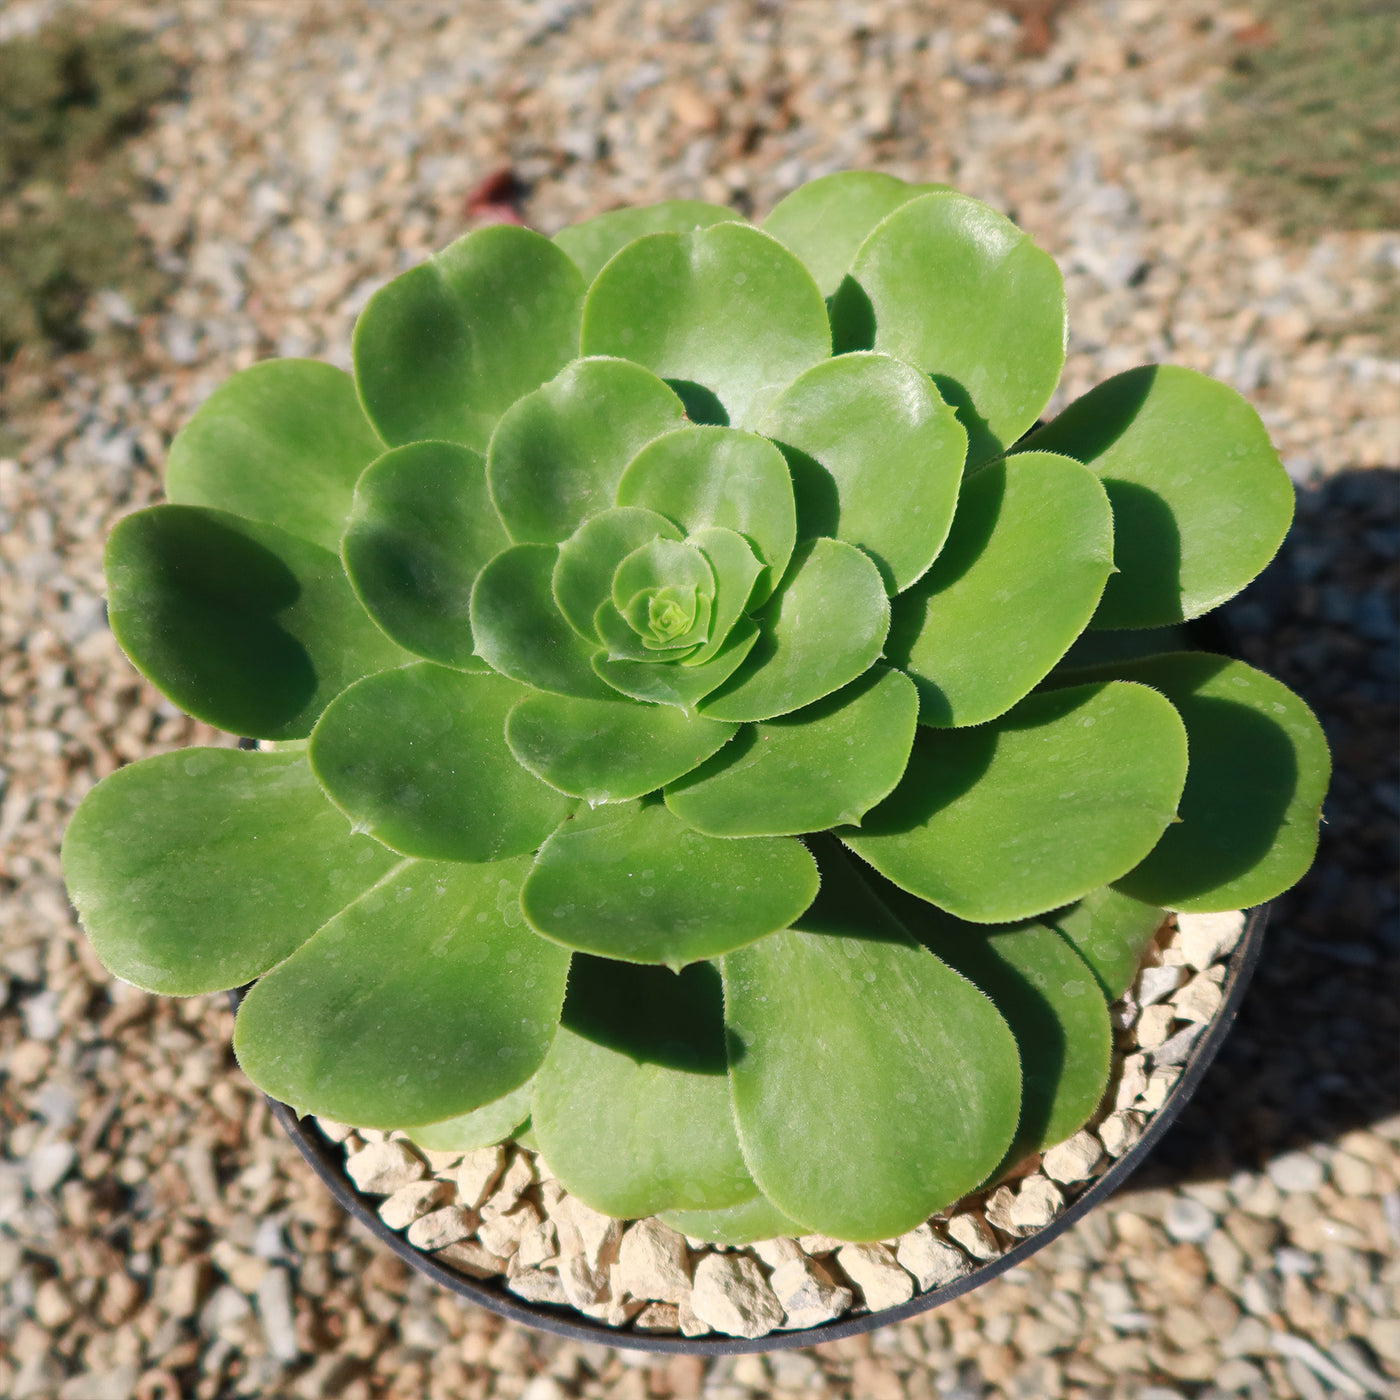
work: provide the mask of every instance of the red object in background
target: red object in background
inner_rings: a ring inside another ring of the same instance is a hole
[[[1053,41],[1053,24],[1059,14],[1070,7],[1074,0],[1013,0],[1005,6],[1019,21],[1022,28],[1020,51],[1023,56],[1040,57],[1048,51]]]
[[[503,167],[488,175],[469,192],[464,203],[464,213],[467,218],[481,224],[509,223],[524,226],[518,205],[525,191],[510,167]]]

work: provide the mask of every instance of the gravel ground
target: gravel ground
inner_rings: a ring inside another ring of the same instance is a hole
[[[1400,236],[1333,234],[1298,248],[1235,220],[1224,183],[1200,169],[1189,136],[1249,14],[1191,0],[1086,0],[1063,13],[1047,53],[1022,59],[1016,21],[982,3],[692,3],[297,0],[86,0],[83,9],[151,27],[189,69],[189,99],[166,108],[135,148],[152,196],[136,213],[182,284],[167,312],[131,326],[132,354],[16,369],[6,383],[8,427],[25,445],[0,465],[3,919],[0,931],[0,1390],[18,1400],[175,1400],[182,1396],[459,1397],[925,1397],[1303,1397],[1400,1394],[1400,1091],[1395,1050],[1400,927],[1393,876],[1400,792],[1394,752],[1400,526],[1400,364],[1346,325],[1375,306],[1400,266]],[[524,217],[543,230],[627,200],[699,195],[762,211],[803,178],[848,165],[950,180],[1013,214],[1062,260],[1072,305],[1067,394],[1142,359],[1172,359],[1229,379],[1257,404],[1301,490],[1298,526],[1278,563],[1230,611],[1246,652],[1310,698],[1331,734],[1339,766],[1318,866],[1282,904],[1264,965],[1221,1062],[1140,1183],[1020,1269],[923,1320],[829,1347],[705,1365],[559,1343],[457,1305],[350,1230],[231,1064],[229,1014],[218,997],[162,1002],[110,983],[70,920],[55,855],[62,824],[83,792],[118,763],[192,742],[233,742],[187,721],[139,681],[104,630],[100,545],[115,516],[153,500],[169,434],[228,371],[272,353],[345,358],[353,315],[382,280],[467,228],[466,193],[505,165],[522,181]],[[0,10],[0,37],[23,31],[56,7],[13,0]],[[118,298],[105,298],[97,319],[130,320]]]

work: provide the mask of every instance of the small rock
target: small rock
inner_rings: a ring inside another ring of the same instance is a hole
[[[785,1329],[805,1328],[819,1325],[841,1316],[853,1303],[853,1292],[836,1283],[824,1267],[799,1251],[794,1258],[779,1264],[768,1281],[786,1313]]]
[[[725,1334],[752,1339],[769,1334],[784,1321],[783,1308],[755,1261],[745,1256],[712,1254],[702,1259],[696,1269],[690,1307],[696,1319]]]
[[[788,1237],[776,1237],[772,1239],[754,1242],[750,1247],[760,1260],[771,1269],[775,1269],[781,1265],[802,1257],[803,1253],[795,1239]]]
[[[981,1261],[999,1257],[1002,1251],[995,1235],[979,1211],[967,1211],[950,1217],[946,1228],[949,1237],[975,1258]]]
[[[618,1256],[619,1282],[625,1291],[638,1299],[678,1303],[692,1290],[689,1255],[683,1237],[656,1219],[647,1219],[632,1226],[622,1235]]]
[[[690,1338],[706,1335],[714,1330],[709,1323],[698,1317],[691,1306],[691,1298],[687,1297],[677,1307],[680,1329],[683,1336]]]
[[[609,1302],[609,1278],[605,1272],[592,1270],[582,1255],[561,1258],[555,1267],[566,1297],[571,1305],[584,1311],[595,1304]]]
[[[1109,1116],[1097,1129],[1097,1134],[1106,1152],[1114,1158],[1121,1157],[1135,1145],[1142,1135],[1144,1124],[1141,1115],[1131,1111],[1120,1111]]]
[[[534,1226],[526,1229],[522,1232],[515,1257],[521,1267],[538,1267],[559,1257],[556,1227],[550,1219],[542,1219]]]
[[[812,1234],[798,1237],[797,1244],[802,1251],[811,1256],[819,1256],[833,1253],[841,1247],[844,1242],[822,1234]]]
[[[838,1264],[860,1291],[864,1301],[871,1311],[879,1311],[908,1301],[914,1294],[914,1280],[898,1263],[888,1248],[879,1243],[857,1243],[841,1246],[836,1256]]]
[[[1197,1022],[1208,1022],[1214,1017],[1223,1001],[1222,981],[1224,968],[1213,967],[1199,974],[1172,996],[1171,1003],[1180,1019]]]
[[[593,1271],[603,1270],[616,1259],[622,1236],[622,1222],[589,1207],[576,1197],[564,1196],[551,1213],[558,1235],[561,1255],[566,1258],[581,1254]]]
[[[1322,1185],[1325,1175],[1322,1165],[1314,1157],[1302,1152],[1289,1152],[1275,1158],[1267,1164],[1266,1171],[1269,1178],[1278,1189],[1287,1194],[1315,1193]]]
[[[477,1222],[475,1214],[457,1205],[451,1205],[427,1213],[410,1224],[407,1231],[408,1242],[415,1247],[427,1251],[436,1251],[467,1238],[474,1232]]]
[[[1115,1108],[1119,1110],[1129,1108],[1141,1092],[1145,1089],[1147,1081],[1146,1056],[1140,1053],[1127,1055],[1123,1062],[1115,1098]]]
[[[1175,1065],[1184,1063],[1196,1041],[1205,1028],[1205,1022],[1195,1022],[1185,1027],[1152,1052],[1153,1063],[1158,1066]]]
[[[506,1277],[506,1288],[528,1302],[567,1305],[569,1301],[559,1276],[553,1270],[535,1269],[523,1269]]]
[[[985,1202],[983,1209],[987,1221],[996,1228],[1010,1234],[1019,1233],[1010,1218],[1010,1212],[1015,1200],[1015,1193],[1011,1185],[1002,1185],[995,1190]]]
[[[1043,1228],[1052,1222],[1064,1208],[1064,1197],[1054,1184],[1043,1175],[1037,1174],[1026,1178],[1010,1209],[1009,1216],[1012,1224],[1019,1232],[1026,1233]]]
[[[1329,1164],[1330,1175],[1337,1187],[1344,1195],[1358,1197],[1371,1196],[1375,1191],[1375,1173],[1370,1164],[1348,1153],[1339,1151],[1332,1158]]]
[[[291,1278],[287,1269],[279,1264],[269,1268],[258,1283],[255,1300],[256,1307],[270,1356],[283,1364],[290,1365],[298,1360],[300,1352],[296,1337],[295,1319],[293,1307]]]
[[[1242,910],[1200,914],[1182,913],[1177,915],[1178,935],[1172,946],[1165,951],[1164,962],[1179,961],[1202,971],[1223,954],[1232,949],[1239,940],[1245,925],[1245,915]]]
[[[1069,1139],[1049,1149],[1042,1158],[1042,1168],[1051,1179],[1063,1183],[1071,1183],[1088,1179],[1103,1155],[1103,1149],[1097,1138],[1087,1130],[1082,1130]]]
[[[380,1203],[378,1213],[386,1225],[393,1229],[402,1230],[419,1218],[450,1199],[452,1192],[451,1184],[438,1180],[429,1179],[413,1182],[397,1190]]]
[[[483,1215],[502,1214],[514,1208],[525,1190],[535,1183],[535,1173],[530,1159],[524,1152],[516,1152],[498,1181],[493,1192],[480,1208]]]
[[[1137,1023],[1137,1043],[1142,1050],[1154,1049],[1164,1043],[1168,1038],[1177,1013],[1172,1005],[1156,1004],[1145,1008]]]
[[[1227,1357],[1251,1356],[1265,1356],[1270,1352],[1269,1329],[1259,1317],[1243,1317],[1220,1344],[1221,1354]]]
[[[317,1117],[316,1122],[322,1133],[331,1141],[338,1144],[345,1142],[355,1130],[352,1126],[343,1124],[327,1118]]]
[[[901,1237],[896,1249],[897,1262],[915,1277],[921,1291],[928,1291],[942,1286],[968,1274],[972,1266],[966,1255],[955,1246],[936,1236],[929,1225],[923,1224]]]
[[[1147,1087],[1135,1102],[1134,1107],[1143,1113],[1154,1113],[1163,1107],[1182,1072],[1180,1066],[1169,1066],[1155,1069],[1149,1076]]]
[[[443,1151],[420,1148],[417,1149],[426,1162],[431,1173],[436,1176],[448,1177],[454,1175],[465,1154],[462,1150]]]
[[[367,1194],[389,1195],[422,1178],[426,1173],[426,1165],[403,1141],[384,1141],[370,1144],[345,1159],[346,1171],[358,1189]]]
[[[1172,1201],[1163,1218],[1163,1224],[1169,1236],[1176,1242],[1197,1244],[1205,1242],[1216,1229],[1216,1217],[1202,1203],[1187,1196],[1178,1196]]]
[[[544,1217],[528,1199],[506,1214],[484,1218],[477,1232],[477,1237],[488,1250],[497,1256],[506,1257],[516,1253],[526,1231],[537,1229],[542,1223]]]
[[[477,1241],[466,1239],[449,1245],[433,1253],[434,1259],[457,1271],[476,1278],[489,1278],[507,1273],[508,1261],[494,1255]]]
[[[1204,1243],[1204,1250],[1212,1275],[1216,1281],[1232,1292],[1236,1290],[1243,1271],[1245,1255],[1227,1231],[1218,1229],[1213,1231]]]
[[[1154,1005],[1169,995],[1179,987],[1185,978],[1181,966],[1163,965],[1152,967],[1145,967],[1140,974],[1137,993],[1138,1003],[1145,1008]]]
[[[636,1329],[642,1331],[674,1332],[679,1330],[679,1308],[673,1304],[654,1302],[648,1304],[636,1317],[633,1324]]]
[[[65,1141],[53,1141],[36,1148],[28,1156],[26,1169],[30,1190],[37,1195],[45,1195],[54,1190],[68,1174],[77,1159],[77,1150],[73,1144]]]
[[[58,1389],[59,1400],[126,1400],[135,1392],[137,1377],[137,1367],[127,1363],[110,1371],[93,1372],[87,1371],[71,1377]]]
[[[471,1209],[479,1209],[505,1168],[505,1151],[500,1145],[467,1152],[457,1170],[456,1181],[459,1203]]]

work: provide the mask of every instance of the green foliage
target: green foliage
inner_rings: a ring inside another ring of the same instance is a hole
[[[1224,385],[1171,368],[1118,376],[1024,440],[1056,384],[1065,340],[1056,266],[1000,215],[954,192],[854,174],[815,181],[756,229],[724,211],[685,202],[607,216],[548,240],[505,225],[471,235],[379,291],[355,329],[355,377],[295,360],[245,370],[205,403],[171,449],[168,503],[123,520],[107,550],[113,630],[141,671],[193,715],[290,750],[170,754],[117,772],[83,802],[64,844],[66,878],[99,953],[119,975],[158,992],[190,993],[259,979],[240,1010],[234,1046],[251,1078],[294,1106],[450,1148],[531,1133],[566,1186],[599,1210],[663,1214],[689,1232],[732,1241],[800,1228],[858,1240],[893,1236],[985,1181],[1008,1159],[1069,1135],[1093,1113],[1108,1080],[1109,1013],[1168,908],[1215,910],[1271,898],[1307,868],[1327,773],[1326,744],[1300,700],[1243,664],[1181,650],[1180,625],[1239,590],[1268,560],[1289,523],[1288,483],[1253,411]]]
[[[1233,61],[1231,74],[1217,91],[1201,146],[1211,163],[1237,173],[1240,198],[1247,212],[1277,222],[1285,232],[1307,236],[1335,228],[1396,228],[1400,223],[1400,14],[1391,0],[1264,0]]]
[[[125,209],[137,190],[121,150],[123,140],[140,129],[152,104],[175,93],[177,71],[145,35],[110,24],[87,25],[59,19],[33,35],[0,44],[0,360],[25,345],[39,350],[76,348],[84,342],[83,315],[92,291],[119,288],[137,311],[153,303],[165,286]]]

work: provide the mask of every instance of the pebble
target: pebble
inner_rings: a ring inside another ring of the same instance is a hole
[[[777,1265],[769,1279],[769,1285],[785,1312],[784,1328],[794,1329],[821,1325],[842,1316],[854,1302],[854,1292],[836,1283],[821,1263],[802,1255]]]
[[[1172,1201],[1164,1216],[1163,1222],[1168,1235],[1177,1242],[1198,1244],[1206,1242],[1215,1231],[1217,1222],[1215,1217],[1207,1207],[1198,1201],[1186,1196],[1179,1196]]]
[[[896,1250],[896,1260],[900,1266],[914,1276],[921,1291],[928,1291],[942,1286],[968,1274],[973,1267],[966,1254],[951,1243],[936,1236],[928,1225],[924,1224],[900,1237]]]
[[[873,1311],[896,1306],[911,1299],[914,1292],[914,1280],[885,1245],[875,1243],[843,1245],[836,1253],[835,1259],[843,1272],[859,1289],[868,1307]]]
[[[987,1224],[983,1216],[974,1210],[953,1215],[948,1221],[946,1228],[950,1238],[976,1259],[986,1260],[998,1257],[1002,1251],[995,1234]]]
[[[1053,1180],[1066,1185],[1087,1179],[1103,1156],[1103,1146],[1093,1134],[1085,1130],[1081,1130],[1068,1140],[1047,1150],[1042,1159],[1042,1169]]]
[[[451,1199],[452,1191],[448,1183],[435,1180],[414,1181],[396,1190],[380,1203],[378,1210],[381,1219],[392,1229],[404,1229],[414,1221]]]
[[[425,1163],[401,1141],[373,1143],[346,1157],[346,1171],[358,1189],[368,1194],[389,1195],[422,1178],[426,1171]]]
[[[420,1249],[431,1252],[468,1238],[478,1224],[474,1214],[458,1206],[447,1206],[424,1214],[409,1225],[406,1233],[409,1243]]]
[[[1022,1233],[1029,1233],[1047,1226],[1059,1215],[1064,1205],[1064,1198],[1053,1182],[1040,1175],[1033,1175],[1026,1179],[1017,1193],[1008,1213],[1011,1224]]]
[[[722,1332],[751,1339],[766,1335],[782,1324],[784,1316],[783,1308],[757,1263],[743,1255],[711,1254],[700,1261],[696,1268],[690,1308],[699,1320]]]
[[[1322,1165],[1316,1158],[1301,1152],[1290,1152],[1277,1157],[1268,1163],[1266,1168],[1270,1181],[1281,1191],[1288,1194],[1316,1193],[1320,1188],[1325,1178],[1325,1171]]]
[[[618,1279],[622,1288],[633,1297],[676,1304],[689,1295],[691,1288],[689,1254],[683,1237],[657,1219],[640,1221],[626,1229],[621,1238],[618,1255]]]

